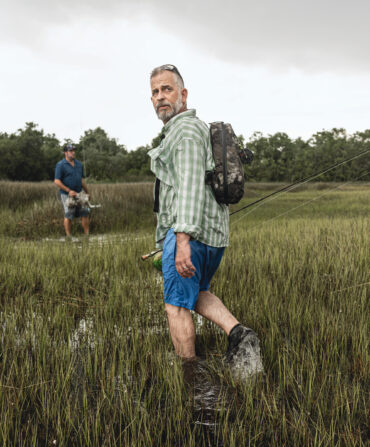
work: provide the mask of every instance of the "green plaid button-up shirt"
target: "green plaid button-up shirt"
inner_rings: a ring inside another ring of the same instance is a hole
[[[160,248],[167,232],[171,227],[176,232],[184,232],[201,242],[214,247],[224,247],[228,246],[229,222],[229,211],[227,206],[218,204],[214,197],[211,187],[205,184],[206,171],[214,169],[214,165],[209,130],[205,123],[197,118],[195,110],[188,110],[175,116],[166,123],[162,130],[164,137],[159,146],[148,152],[151,159],[151,169],[160,181],[159,202],[159,211],[157,215],[156,245]]]

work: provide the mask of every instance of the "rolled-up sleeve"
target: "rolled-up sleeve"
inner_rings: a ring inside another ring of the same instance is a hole
[[[196,139],[188,138],[183,138],[180,142],[175,153],[174,165],[178,180],[177,220],[173,228],[175,232],[184,232],[195,238],[199,236],[201,229],[205,199],[205,163],[204,148],[201,142]]]

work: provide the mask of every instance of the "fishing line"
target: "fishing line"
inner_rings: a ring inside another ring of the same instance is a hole
[[[295,182],[269,194],[253,202],[248,204],[237,210],[229,214],[231,216],[262,201],[279,193],[286,192],[293,190],[297,186],[303,184],[320,176],[330,171],[335,168],[353,160],[362,156],[369,152],[370,152],[370,149],[362,152],[354,156],[333,165],[319,172],[320,173],[313,174]],[[244,217],[250,213],[248,213],[243,216]]]
[[[364,282],[366,283],[362,283],[358,284],[345,288],[332,291],[330,292],[333,293],[337,293],[348,290],[359,287],[367,285],[370,285],[370,282]]]
[[[82,149],[83,155],[83,164],[85,176],[86,178],[88,177],[87,170],[85,155],[85,150],[84,145]],[[80,141],[83,137],[83,127],[82,118],[80,114],[80,128],[81,134]]]
[[[230,225],[230,227],[242,219],[261,206],[263,201],[267,200],[269,198],[278,194],[282,195],[283,193],[291,191],[299,185],[303,185],[309,181],[314,179],[340,166],[358,158],[370,152],[370,148],[354,156],[342,161],[335,164],[315,174],[306,177],[282,188],[267,195],[253,202],[248,204],[237,210],[229,214],[230,217],[235,214],[243,210],[253,206],[259,203],[261,204],[259,205],[243,215],[238,219],[233,221]],[[297,207],[289,209],[289,210],[271,219],[261,222],[263,223],[268,222],[304,205],[318,199],[324,195],[332,191],[355,181],[367,174],[369,172],[366,172],[354,180],[352,180],[335,188],[330,189],[329,191],[321,195],[316,198],[302,204]],[[145,260],[149,258],[162,251],[162,249],[158,249],[142,256],[141,259]],[[275,199],[276,197],[270,199],[270,201]]]
[[[337,189],[339,189],[358,180],[369,173],[370,171],[365,172],[355,179],[345,183],[333,188],[331,188],[327,191],[314,198],[299,205],[295,207],[293,207],[282,213],[269,219],[263,221],[259,223],[259,224],[252,228],[247,230],[248,232],[260,227],[262,225],[268,222],[270,222],[284,215],[288,214],[288,213],[317,200],[326,195]],[[250,213],[248,213],[244,215],[241,218],[234,222],[233,223],[233,224],[237,222]]]
[[[297,206],[289,209],[286,211],[278,215],[264,221],[255,226],[248,230],[248,232],[260,227],[264,223],[270,222],[299,208],[317,200],[335,190],[343,187],[356,181],[370,173],[370,171],[366,171],[356,178],[355,179],[340,185],[336,187],[332,188],[316,197]],[[162,249],[158,249],[142,256],[141,257],[142,260],[145,260],[149,258],[162,251]],[[257,208],[263,204],[261,202],[259,205],[243,215],[238,219],[234,221],[230,224],[230,227],[245,217]],[[283,191],[288,193],[288,190]],[[299,183],[303,185],[303,182]],[[272,197],[270,195],[266,197]],[[278,198],[278,196],[272,199]],[[278,190],[281,192],[283,190]],[[307,182],[308,180],[304,181]]]

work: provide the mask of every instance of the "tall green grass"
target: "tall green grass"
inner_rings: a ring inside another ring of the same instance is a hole
[[[45,183],[10,182],[0,181],[0,234],[12,237],[21,237],[25,239],[34,239],[47,236],[60,237],[64,235],[63,222],[63,211],[58,194],[58,189],[51,182]],[[132,232],[143,229],[143,222],[150,228],[155,222],[152,210],[153,203],[152,194],[153,187],[151,183],[105,184],[88,185],[91,193],[91,204],[102,204],[102,208],[94,209],[91,215],[91,232],[98,233],[128,231]],[[74,224],[73,231],[75,235],[81,234],[83,229],[78,225]]]
[[[237,213],[231,220],[231,242],[211,288],[243,323],[255,329],[260,336],[265,374],[250,383],[235,382],[220,356],[226,350],[226,337],[216,326],[195,317],[198,354],[208,360],[204,373],[189,382],[180,361],[174,355],[163,310],[161,277],[150,264],[140,261],[140,255],[152,249],[154,224],[150,210],[152,185],[141,185],[131,189],[125,185],[93,185],[93,201],[98,202],[105,193],[105,211],[109,231],[121,231],[120,237],[69,243],[58,242],[62,229],[37,220],[35,213],[29,223],[29,233],[19,233],[1,223],[3,236],[0,240],[0,444],[6,446],[161,446],[366,446],[368,439],[367,413],[369,381],[368,332],[370,194],[369,185],[347,186],[331,191],[332,185],[311,187],[276,198],[240,219],[246,212]],[[14,193],[14,201],[20,200],[16,211],[0,210],[12,220],[30,218],[31,201],[27,205]],[[196,383],[203,381],[203,388],[218,395],[218,401],[208,410]],[[38,185],[47,191],[37,202],[41,213],[54,206],[47,186]],[[249,191],[245,203],[266,193],[269,186],[254,185]],[[132,216],[133,226],[126,228],[123,209]],[[105,228],[96,212],[96,229]],[[51,240],[40,240],[40,233],[53,236]],[[40,228],[33,229],[33,222],[40,222]],[[61,212],[57,203],[55,213]]]

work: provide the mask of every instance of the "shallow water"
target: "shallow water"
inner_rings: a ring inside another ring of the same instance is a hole
[[[83,235],[75,236],[68,238],[64,236],[57,238],[52,238],[48,237],[40,239],[42,242],[55,243],[73,243],[78,244],[82,243],[94,246],[102,247],[108,245],[115,245],[121,243],[131,243],[135,241],[139,241],[147,239],[154,239],[153,234],[143,235],[139,236],[136,234],[121,233],[117,234],[91,234],[87,237]]]
[[[193,423],[212,430],[217,423],[217,414],[228,407],[231,402],[226,389],[222,390],[221,384],[217,376],[212,373],[207,363],[204,359],[198,359],[196,360],[183,362],[182,366],[185,384],[193,402]],[[219,367],[222,368],[221,361]]]
[[[222,385],[217,370],[223,373],[227,366],[221,359],[217,361],[213,357],[211,367],[204,358],[182,363],[183,380],[190,399],[194,425],[200,426],[202,430],[212,434],[217,422],[218,415],[222,412],[228,411],[233,404],[234,388],[229,386]],[[83,390],[87,390],[87,373],[88,357],[94,349],[98,341],[94,323],[94,316],[88,314],[76,322],[75,326],[71,331],[68,338],[56,340],[51,337],[42,340],[57,349],[65,342],[73,355],[73,361],[71,367],[72,380],[77,406],[83,405]],[[37,330],[51,320],[49,316],[46,322],[44,317],[34,312],[25,318],[26,324],[21,328],[14,324],[16,318],[15,314],[0,313],[0,327],[2,331],[0,339],[0,349],[4,348],[6,335],[11,336],[16,347],[26,347],[32,351],[36,350],[38,342]],[[115,391],[119,399],[119,393],[131,393],[134,405],[138,408],[141,413],[147,413],[145,393],[135,396],[135,379],[139,383],[140,377],[127,376],[124,381],[121,376],[117,376]],[[129,326],[124,329],[114,324],[113,329],[113,338],[120,340],[125,339],[128,343],[132,337],[132,328]],[[169,338],[168,328],[154,323],[150,328],[141,329],[144,335],[162,335]],[[198,333],[204,323],[203,318],[196,313],[196,327]],[[176,357],[173,352],[168,352],[168,366],[173,368]],[[89,404],[93,408],[95,404],[95,390],[90,388]]]

